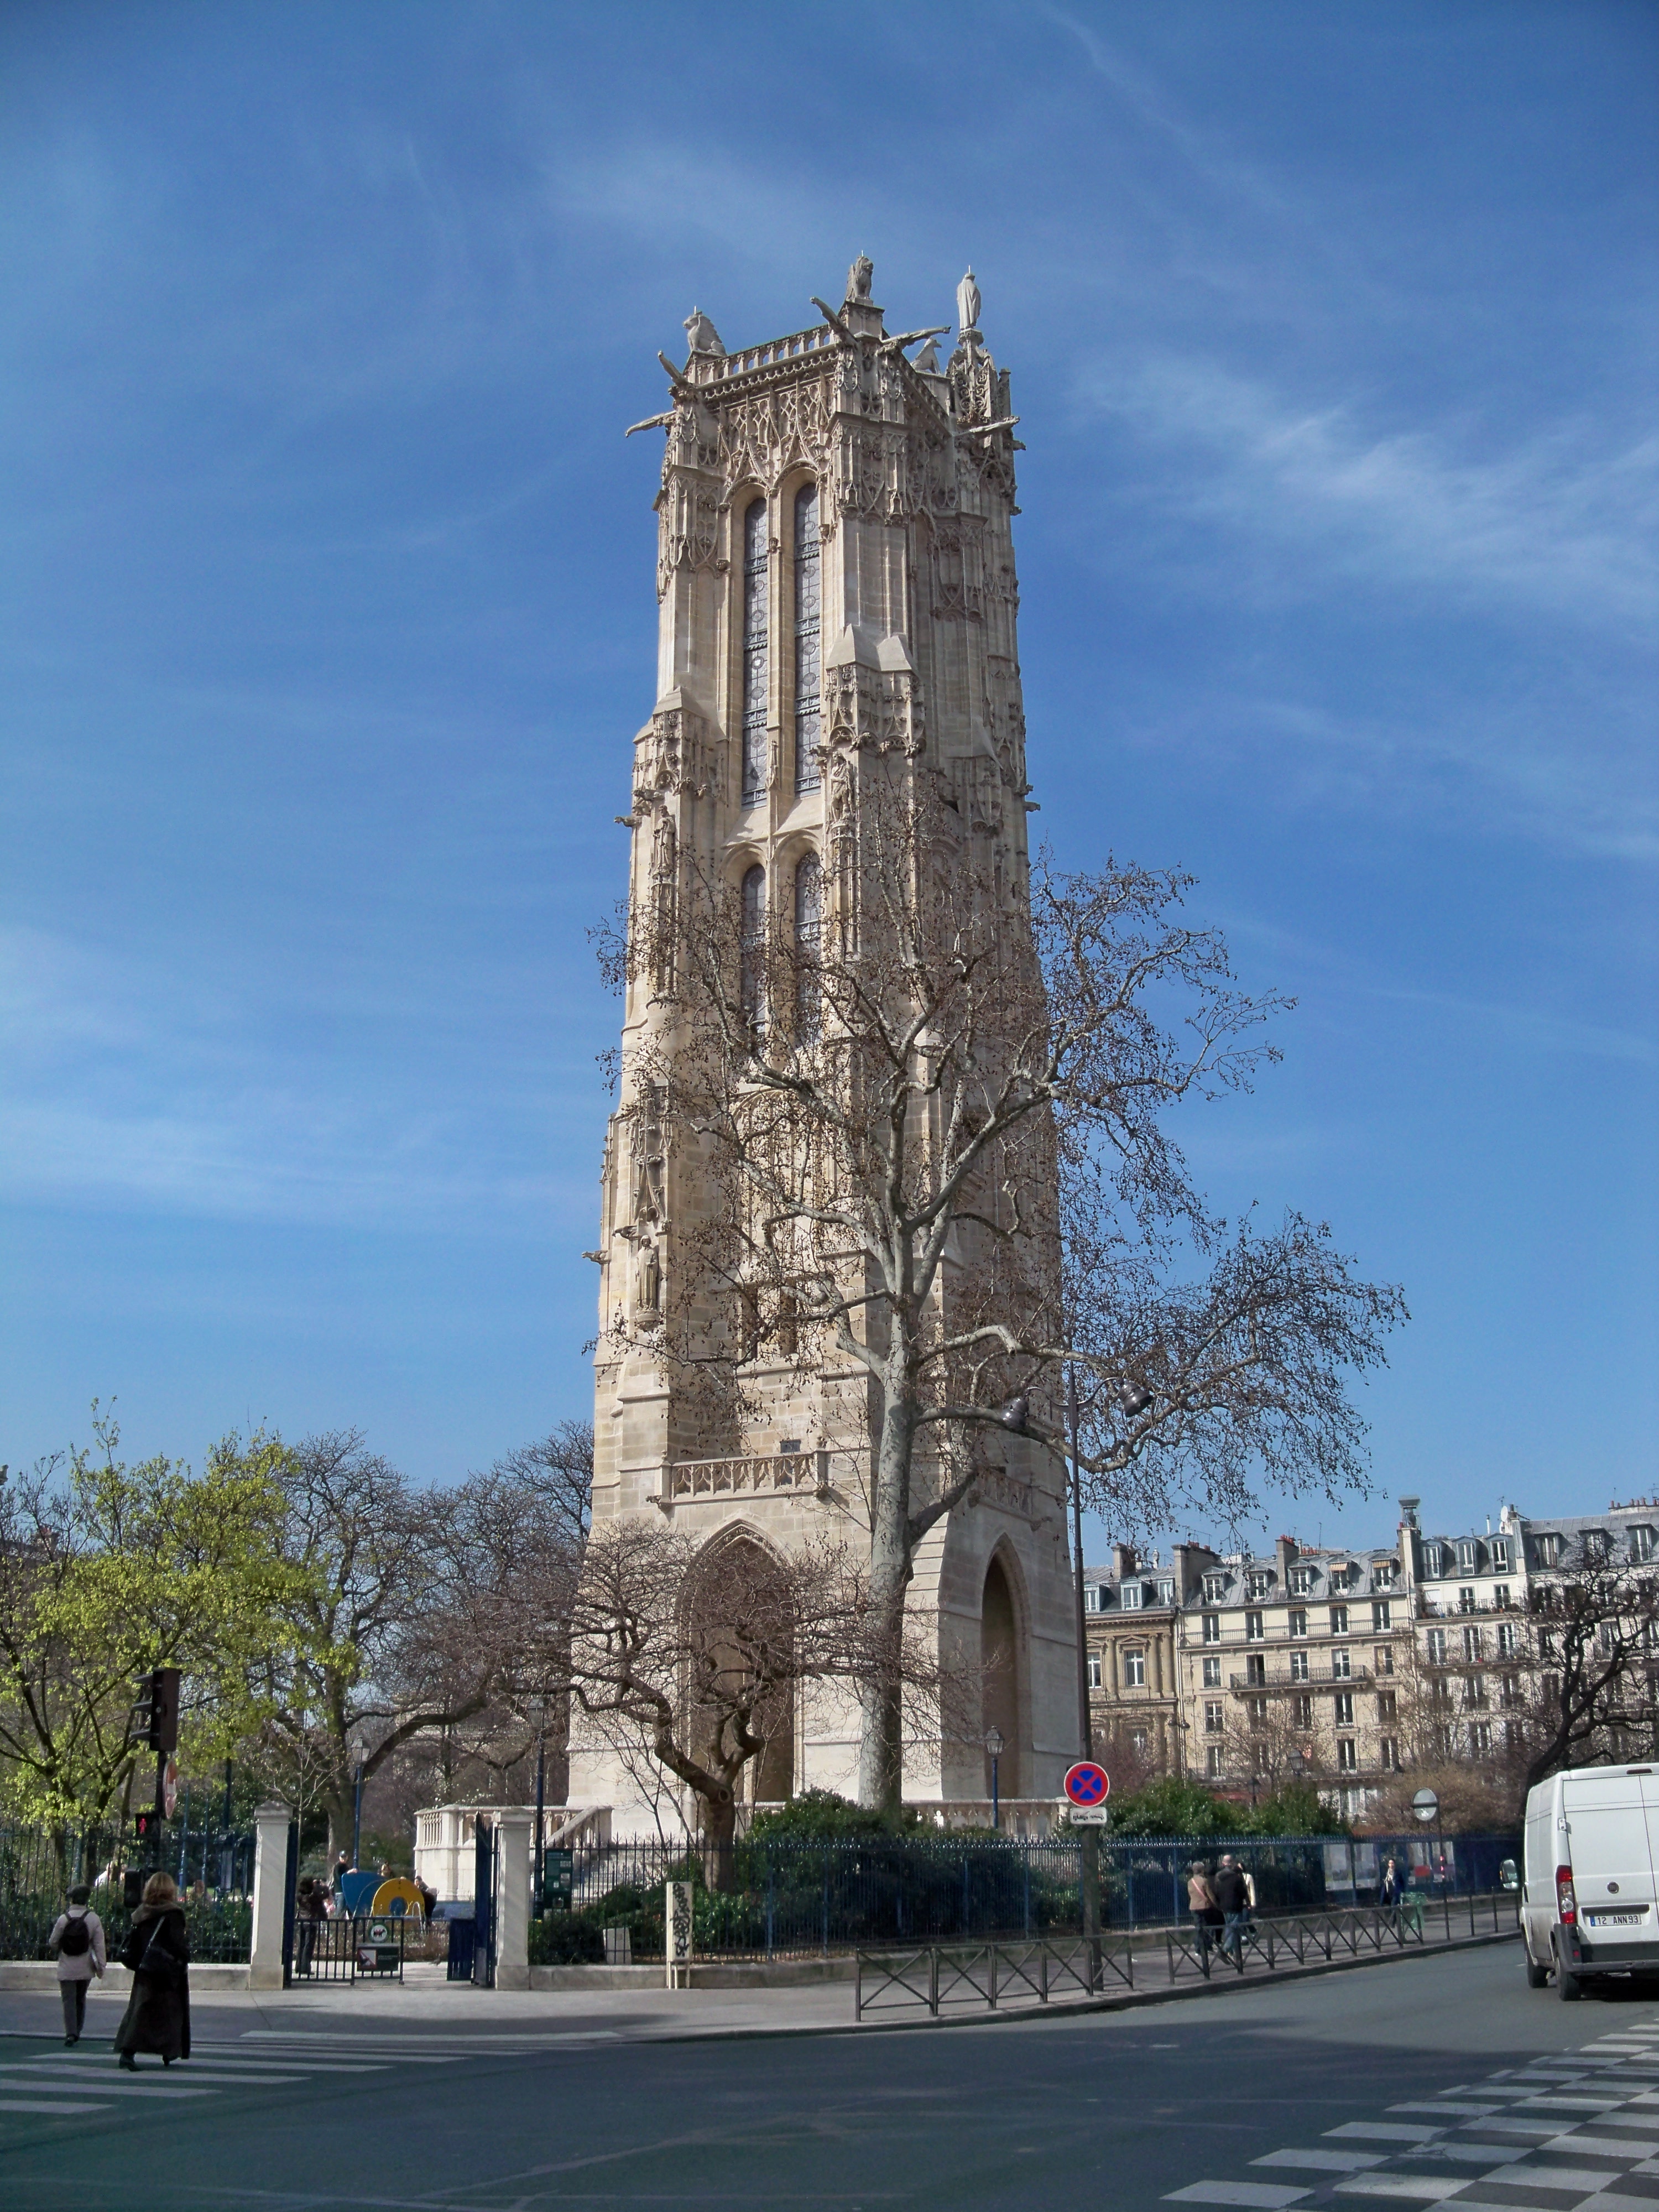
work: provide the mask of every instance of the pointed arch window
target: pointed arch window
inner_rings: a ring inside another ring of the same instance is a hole
[[[809,852],[800,860],[794,878],[794,925],[799,1026],[805,1038],[817,1037],[821,1025],[822,994],[819,963],[823,907],[823,874],[818,855]]]
[[[741,1010],[752,1029],[757,1031],[764,1026],[763,968],[765,930],[765,872],[758,864],[750,868],[743,878],[740,897],[740,963],[739,985]]]
[[[821,729],[821,557],[818,488],[810,484],[799,491],[794,504],[793,573],[795,672],[794,738],[795,787],[799,794],[817,790],[821,782],[819,752]]]
[[[766,784],[769,627],[769,568],[767,504],[763,498],[755,500],[744,516],[743,627],[742,802],[745,806],[758,803]]]

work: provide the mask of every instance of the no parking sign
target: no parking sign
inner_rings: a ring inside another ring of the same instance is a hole
[[[1105,1768],[1091,1759],[1074,1763],[1065,1774],[1063,1789],[1074,1825],[1103,1825],[1108,1816],[1104,1806],[1110,1789],[1109,1777]]]

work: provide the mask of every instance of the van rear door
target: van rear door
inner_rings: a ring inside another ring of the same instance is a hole
[[[1655,1880],[1654,1845],[1659,1839],[1659,1778],[1649,1771],[1603,1768],[1562,1776],[1562,1806],[1567,1820],[1579,1936],[1587,1964],[1600,1957],[1628,1959],[1630,1948],[1652,1946],[1659,1956],[1659,1891]]]

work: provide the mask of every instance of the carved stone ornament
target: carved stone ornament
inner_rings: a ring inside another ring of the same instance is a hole
[[[861,253],[855,259],[849,269],[845,298],[846,302],[863,302],[871,300],[874,266],[869,257]]]
[[[926,748],[926,727],[915,677],[905,672],[872,669],[850,662],[827,671],[825,720],[832,742],[884,754],[898,751],[914,757]]]
[[[635,811],[639,813],[660,794],[689,795],[698,799],[720,796],[720,749],[711,724],[700,714],[684,705],[660,708],[636,738],[634,769]]]
[[[696,307],[684,325],[687,334],[690,351],[693,354],[702,353],[725,356],[726,351],[711,319]]]
[[[771,488],[790,469],[805,465],[821,479],[826,472],[835,409],[830,377],[827,373],[803,378],[799,376],[747,397],[724,410],[720,422],[720,467],[728,487],[751,481]]]
[[[957,296],[959,330],[963,333],[976,332],[979,327],[981,304],[981,293],[970,266],[957,285]]]

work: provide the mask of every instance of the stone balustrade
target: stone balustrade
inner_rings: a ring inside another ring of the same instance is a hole
[[[746,1455],[664,1463],[658,1503],[665,1511],[678,1504],[737,1497],[761,1497],[829,1493],[828,1450],[821,1448],[809,1451]]]

